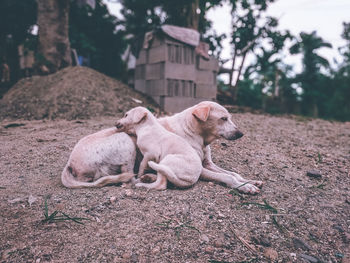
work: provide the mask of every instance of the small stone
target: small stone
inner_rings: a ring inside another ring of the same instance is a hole
[[[265,247],[269,247],[271,246],[271,242],[265,237],[263,236],[260,236],[256,237],[252,237],[252,241],[256,243],[257,245],[261,245]]]
[[[318,259],[314,257],[304,254],[299,254],[299,257],[308,261],[311,263],[317,263],[318,261]]]
[[[209,254],[213,254],[215,250],[212,246],[209,246],[205,248],[205,253]]]
[[[38,259],[37,258],[35,262],[37,263],[40,263],[41,261],[41,259],[39,258]]]
[[[347,170],[342,168],[340,168],[337,170],[341,173],[342,173],[346,174],[347,172]]]
[[[300,248],[304,250],[311,250],[311,248],[304,240],[297,238],[293,238],[293,242],[294,246],[296,249]]]
[[[272,261],[274,261],[278,258],[278,254],[277,251],[271,248],[267,248],[266,250],[265,248],[264,256],[268,259]]]
[[[155,255],[159,254],[161,249],[159,248],[161,247],[157,246],[153,248],[151,252],[154,256]]]
[[[100,234],[104,234],[106,231],[105,230],[101,228],[102,229],[98,229],[98,233]]]
[[[117,198],[116,196],[112,196],[111,198],[110,196],[110,203],[116,203],[114,202],[118,199]]]
[[[131,262],[135,263],[139,262],[138,257],[139,256],[135,253],[132,253],[131,260]]]
[[[209,182],[208,185],[210,186],[214,186],[214,183],[213,182]]]
[[[225,215],[220,212],[219,211],[217,215],[218,219],[222,219],[226,217]]]
[[[207,235],[203,234],[200,236],[200,240],[204,243],[208,243],[209,241],[209,237]]]
[[[220,248],[223,247],[224,244],[223,243],[221,240],[215,240],[214,245],[216,248]]]
[[[346,232],[344,233],[342,233],[342,239],[344,243],[349,244],[350,242],[350,234]]]
[[[317,178],[318,179],[322,177],[321,173],[319,171],[315,170],[310,170],[308,171],[307,171],[306,175],[309,177],[313,178]]]
[[[131,197],[133,193],[131,189],[127,189],[125,192],[125,196],[127,197]]]
[[[127,260],[131,259],[132,255],[132,253],[131,252],[127,252],[123,254],[122,257],[123,259]]]

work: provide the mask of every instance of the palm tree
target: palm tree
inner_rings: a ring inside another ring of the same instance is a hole
[[[314,31],[310,34],[304,33],[305,32],[300,33],[300,37],[294,45],[290,49],[290,54],[297,54],[301,53],[303,57],[302,61],[303,65],[303,69],[302,73],[297,76],[297,81],[301,83],[301,87],[303,88],[302,103],[304,113],[308,114],[314,117],[318,117],[318,108],[317,103],[321,95],[320,91],[318,87],[322,85],[321,80],[324,76],[321,72],[321,67],[328,68],[329,64],[328,60],[321,56],[316,53],[317,50],[324,47],[330,48],[333,46],[329,43],[324,41],[322,38],[317,36],[316,31]]]

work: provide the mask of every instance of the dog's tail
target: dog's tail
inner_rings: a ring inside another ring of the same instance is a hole
[[[116,175],[108,175],[104,176],[93,182],[84,182],[78,181],[74,178],[72,168],[69,166],[67,164],[63,171],[61,177],[61,181],[64,186],[68,188],[93,188],[102,187],[109,184],[127,182],[131,180],[135,175],[136,174],[130,173],[124,173]]]
[[[152,169],[164,175],[170,182],[179,187],[188,187],[192,185],[192,183],[184,180],[179,179],[171,169],[167,166],[160,164],[158,164],[152,161],[149,161],[148,164]]]

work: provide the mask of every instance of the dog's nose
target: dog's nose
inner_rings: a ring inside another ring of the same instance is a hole
[[[243,135],[244,134],[240,131],[238,129],[235,133],[236,140],[237,139],[238,139],[242,137]]]
[[[117,129],[121,129],[123,126],[121,123],[117,122],[115,126],[116,126]]]

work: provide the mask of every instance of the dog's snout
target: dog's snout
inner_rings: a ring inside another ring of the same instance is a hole
[[[237,139],[238,139],[242,137],[244,134],[240,131],[238,129],[235,133],[236,140]]]
[[[124,126],[119,122],[117,122],[116,125],[115,125],[117,129],[120,129]]]

